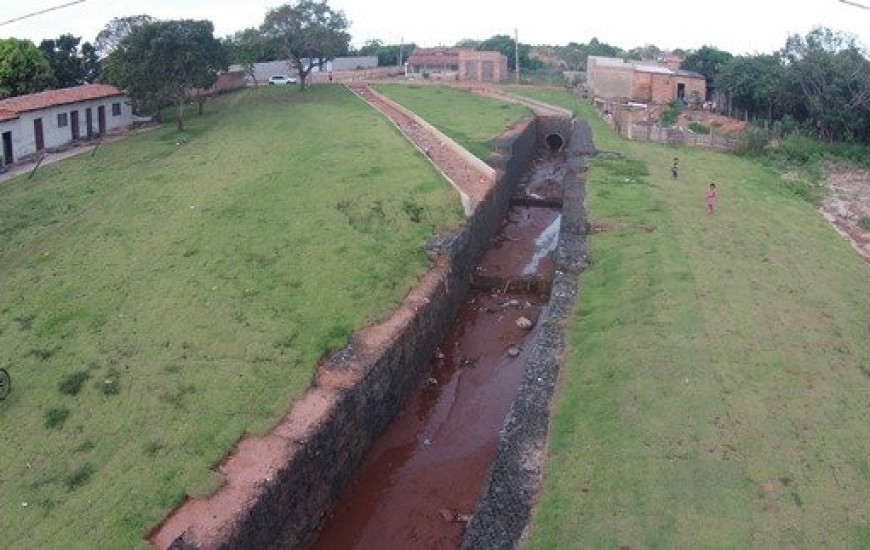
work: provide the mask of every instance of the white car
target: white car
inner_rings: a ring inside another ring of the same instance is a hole
[[[274,75],[269,78],[269,85],[275,85],[292,84],[297,82],[297,78],[285,75]]]

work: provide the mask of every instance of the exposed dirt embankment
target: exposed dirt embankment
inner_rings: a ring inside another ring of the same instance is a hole
[[[824,201],[820,210],[824,217],[832,224],[835,229],[849,240],[857,251],[870,263],[870,170],[850,168],[831,163],[826,166],[826,181],[830,191],[828,196]]]

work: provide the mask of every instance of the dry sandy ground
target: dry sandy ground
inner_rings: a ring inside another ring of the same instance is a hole
[[[854,248],[870,263],[870,171],[863,169],[854,169],[831,163],[826,168],[826,179],[830,192],[820,208],[820,212],[832,225],[836,230],[850,241]],[[862,227],[862,219],[864,224],[866,229]]]

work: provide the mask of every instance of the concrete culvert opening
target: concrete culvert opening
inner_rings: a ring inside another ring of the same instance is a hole
[[[547,147],[550,151],[555,152],[561,150],[564,144],[564,140],[560,135],[556,134],[550,134],[546,136],[545,141]]]

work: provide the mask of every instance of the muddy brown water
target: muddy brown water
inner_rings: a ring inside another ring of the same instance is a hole
[[[548,300],[547,295],[504,293],[496,283],[491,290],[471,290],[454,324],[430,364],[429,373],[409,398],[404,409],[378,440],[323,526],[312,548],[318,550],[349,549],[458,549],[498,444],[499,433],[523,375],[524,366]],[[559,231],[560,211],[550,208],[512,206],[501,229],[476,270],[494,281],[526,276],[552,281],[554,251]],[[541,153],[518,188],[519,193],[561,194],[560,155]],[[532,328],[521,328],[522,317],[532,322]]]

